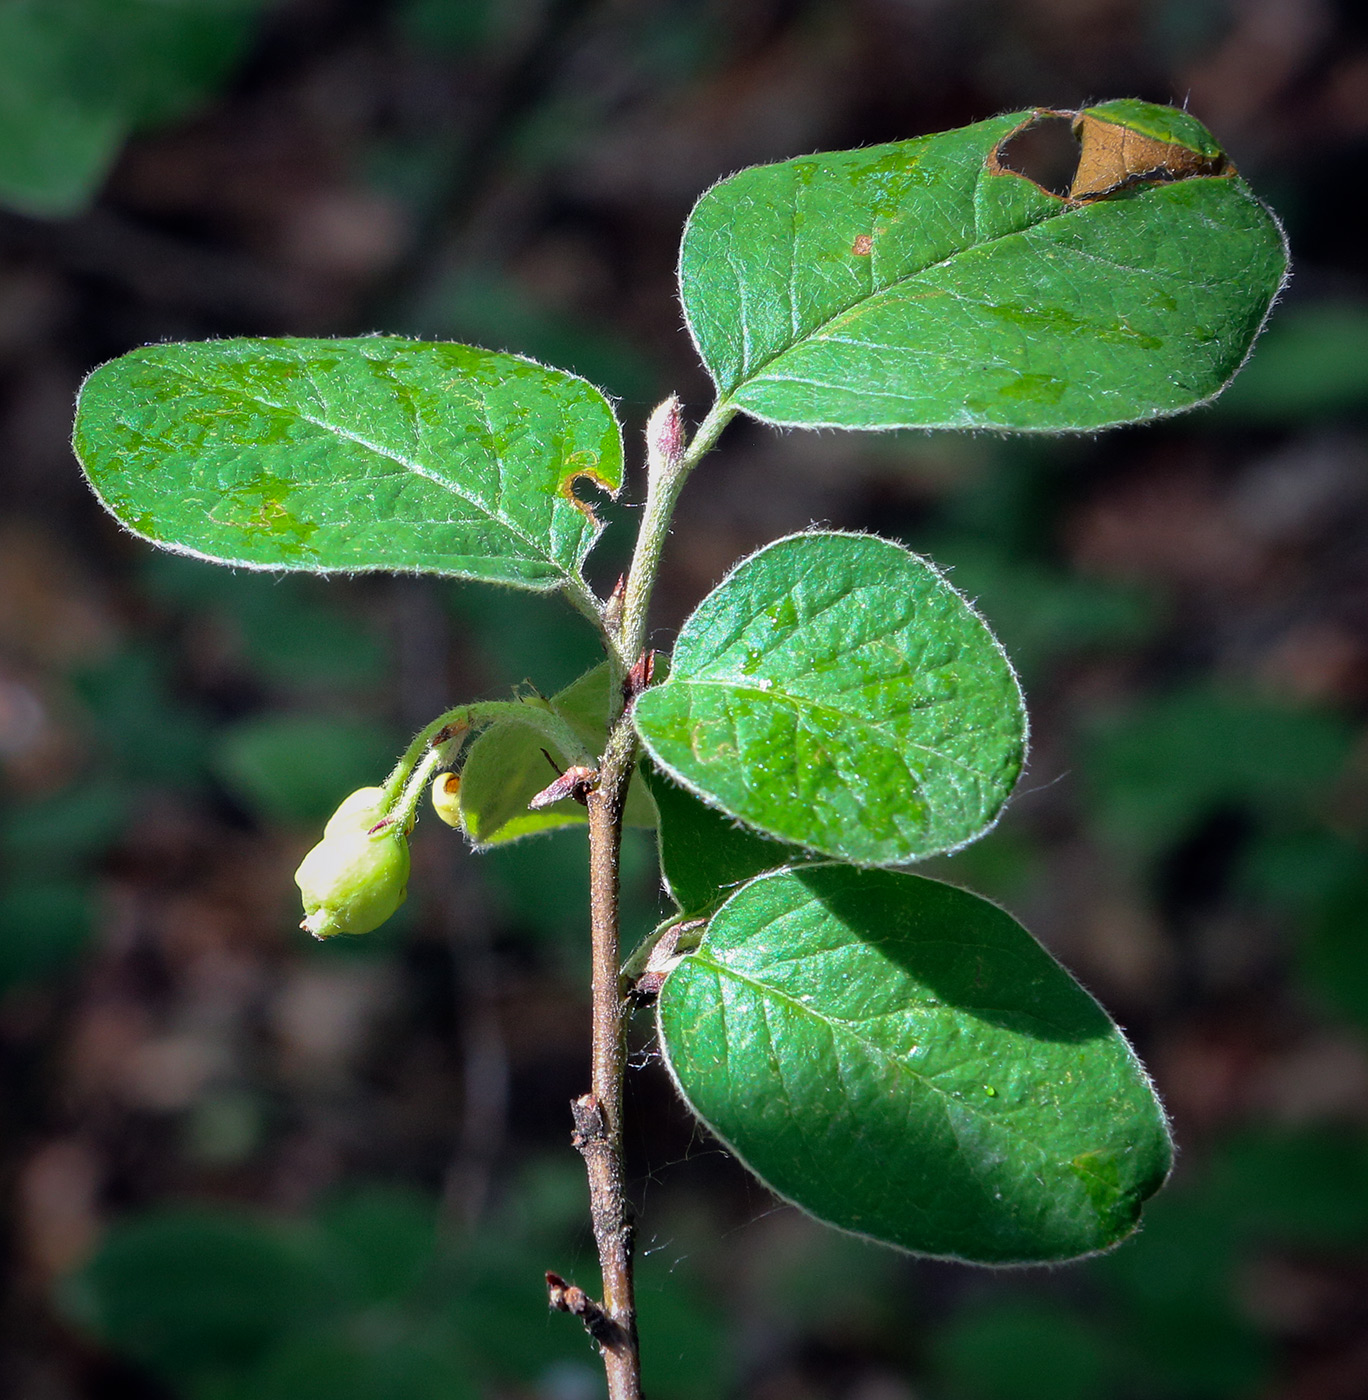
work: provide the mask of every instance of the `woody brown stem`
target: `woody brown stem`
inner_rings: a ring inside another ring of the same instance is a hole
[[[628,719],[618,721],[604,757],[598,787],[588,795],[592,930],[592,1058],[591,1091],[573,1101],[574,1141],[585,1161],[590,1191],[592,1221],[604,1287],[600,1314],[610,1325],[591,1329],[604,1361],[610,1400],[641,1400],[640,1370],[633,1283],[633,1227],[625,1196],[622,1159],[622,1097],[626,1056],[623,1000],[619,990],[620,938],[618,924],[619,861],[623,808],[636,748]]]
[[[602,1272],[603,1300],[598,1304],[579,1289],[548,1278],[552,1306],[579,1315],[598,1344],[605,1366],[610,1400],[641,1400],[640,1366],[633,1283],[633,1224],[625,1197],[622,1156],[623,1079],[626,1065],[625,1005],[620,985],[619,868],[623,811],[637,755],[637,740],[630,713],[637,695],[651,683],[653,655],[646,646],[647,615],[672,512],[685,479],[737,411],[732,405],[715,405],[691,441],[685,444],[679,401],[672,396],[656,408],[647,427],[647,499],[630,570],[604,611],[603,623],[615,680],[608,741],[596,773],[584,777],[589,820],[592,969],[592,1090],[574,1101],[575,1144],[585,1160],[590,1189],[592,1222]]]

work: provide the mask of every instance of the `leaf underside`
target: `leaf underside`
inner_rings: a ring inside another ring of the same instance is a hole
[[[723,399],[768,422],[793,426],[989,428],[1047,431],[1084,430],[1172,413],[1217,394],[1242,364],[1286,272],[1282,230],[1234,172],[1136,184],[1086,204],[1055,196],[1018,173],[995,169],[994,152],[1035,113],[1018,112],[937,135],[860,150],[816,155],[743,171],[706,192],[688,220],[681,255],[681,291],[689,328]]]
[[[536,731],[512,722],[501,722],[487,728],[472,744],[462,771],[458,800],[462,824],[468,838],[481,849],[568,826],[588,824],[586,808],[569,797],[536,811],[528,810],[528,802],[552,782],[557,774],[545,755],[546,741]],[[601,663],[551,698],[550,705],[569,723],[591,754],[600,755],[606,746],[610,675],[608,663]],[[651,828],[657,823],[652,797],[641,782],[632,783],[623,817],[626,825]],[[570,755],[555,755],[562,764],[569,765]]]
[[[683,915],[697,916],[714,908],[742,884],[759,874],[803,859],[806,853],[799,848],[766,838],[707,805],[647,763],[642,765],[642,775],[658,811],[658,841],[661,871],[665,888]]]
[[[701,603],[679,634],[669,680],[640,696],[633,711],[638,731],[656,764],[706,801],[770,836],[857,864],[890,866],[963,845],[991,824],[1008,796],[1024,761],[1025,721],[1019,688],[1008,661],[980,618],[931,565],[892,542],[865,536],[813,533],[782,539],[747,559]]]
[[[247,567],[335,571],[416,571],[548,590],[576,578],[599,525],[572,492],[581,477],[615,493],[623,475],[620,429],[604,397],[582,380],[517,357],[454,344],[371,337],[347,340],[240,340],[156,346],[132,352],[94,371],[80,393],[74,443],[93,487],[110,510],[134,532],[173,549]]]
[[[657,1004],[661,1039],[672,1075],[692,1108],[771,1188],[826,1222],[917,1252],[988,1264],[1061,1260],[1109,1247],[1136,1228],[1142,1203],[1163,1184],[1172,1159],[1163,1113],[1133,1052],[1097,1003],[1005,912],[972,894],[915,875],[824,865],[763,875],[735,894],[713,918],[703,943],[667,979]]]

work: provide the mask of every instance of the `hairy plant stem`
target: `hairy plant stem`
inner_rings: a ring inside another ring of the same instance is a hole
[[[657,441],[653,430],[662,429],[658,436],[667,436],[679,403],[671,398],[657,409],[648,428],[648,491],[635,550],[624,593],[621,624],[617,635],[617,649],[624,666],[630,669],[645,646],[649,606],[672,516],[682,488],[694,467],[709,452],[738,409],[722,401],[714,405],[686,447],[672,452],[670,443]]]
[[[592,1220],[602,1276],[604,1318],[590,1328],[603,1356],[610,1400],[641,1400],[640,1366],[633,1283],[633,1223],[625,1194],[622,1153],[623,1080],[626,1062],[625,1009],[620,987],[619,872],[623,811],[637,756],[637,742],[631,719],[634,667],[646,647],[648,611],[672,514],[684,481],[698,461],[710,450],[736,409],[715,405],[687,446],[683,444],[678,401],[671,397],[656,410],[647,429],[648,469],[647,498],[615,634],[608,638],[616,675],[608,742],[599,765],[597,786],[588,794],[592,968],[592,1024],[591,1091],[574,1102],[575,1144],[584,1157],[589,1181]]]
[[[633,1279],[633,1226],[624,1190],[622,1151],[622,1100],[626,1055],[624,1007],[617,980],[620,957],[619,902],[622,814],[636,750],[626,715],[615,728],[600,768],[599,786],[588,795],[590,859],[591,940],[593,966],[591,1090],[574,1102],[575,1144],[585,1159],[590,1191],[592,1225],[599,1256],[603,1287],[602,1306],[613,1329],[598,1338],[606,1373],[610,1400],[639,1400],[641,1390]]]

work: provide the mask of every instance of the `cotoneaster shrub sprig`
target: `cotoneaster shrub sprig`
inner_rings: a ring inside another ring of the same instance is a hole
[[[687,222],[679,264],[683,310],[718,396],[691,437],[678,401],[666,399],[646,426],[646,499],[630,570],[611,598],[596,598],[581,572],[600,525],[576,489],[622,489],[623,435],[608,401],[584,380],[513,355],[381,336],[345,340],[238,340],[141,348],[94,372],[81,393],[74,444],[96,492],[128,528],[167,548],[254,569],[423,572],[563,595],[599,629],[605,661],[557,695],[457,705],[419,733],[384,784],[349,797],[299,871],[308,928],[321,936],[368,930],[398,907],[408,876],[406,834],[429,788],[439,816],[483,848],[576,822],[589,824],[593,969],[593,1083],[573,1105],[575,1143],[587,1163],[602,1293],[550,1276],[551,1304],[580,1317],[604,1358],[612,1400],[640,1395],[630,1224],[621,1161],[625,1015],[655,999],[661,1049],[690,1108],[775,1191],[830,1223],[912,1251],[987,1264],[1065,1260],[1124,1240],[1172,1162],[1165,1117],[1139,1061],[1102,1008],[1001,908],[906,868],[978,838],[997,820],[1025,761],[1026,715],[1013,668],[984,622],[930,562],[877,537],[812,530],[776,541],[739,563],[693,611],[667,660],[647,647],[650,600],[678,493],[736,413],[784,426],[1078,432],[1175,413],[1215,396],[1242,365],[1286,273],[1283,235],[1210,134],[1188,113],[1125,99],[1074,112],[1018,112],[931,137],[748,169],[707,191]],[[657,829],[662,878],[678,910],[624,965],[618,930],[618,854],[624,822]],[[1065,119],[1082,145],[1068,192],[1045,189],[1015,167],[1022,133]]]

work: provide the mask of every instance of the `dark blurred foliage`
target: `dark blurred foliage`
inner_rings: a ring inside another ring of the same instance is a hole
[[[569,833],[476,859],[433,820],[419,826],[410,906],[375,936],[318,947],[298,933],[290,872],[335,799],[385,770],[397,741],[444,706],[529,680],[549,694],[598,659],[584,624],[556,601],[414,580],[269,578],[160,555],[119,533],[86,491],[66,444],[73,393],[88,368],[141,342],[234,334],[420,333],[522,351],[578,370],[618,395],[631,432],[670,388],[700,416],[708,396],[673,298],[680,224],[700,190],[743,164],[943,129],[1014,107],[1126,95],[1190,103],[1287,222],[1298,273],[1246,375],[1216,407],[1153,427],[1073,440],[778,433],[738,423],[685,496],[661,588],[658,642],[744,551],[813,521],[895,535],[953,568],[1020,662],[1034,714],[1033,764],[1003,825],[940,870],[1008,904],[1115,1011],[1153,1070],[1183,1152],[1139,1239],[1083,1266],[997,1273],[906,1260],[778,1209],[674,1104],[642,1023],[629,1088],[632,1192],[642,1207],[643,1330],[652,1396],[816,1400],[1361,1399],[1368,1391],[1368,279],[1368,24],[1348,0],[339,0],[251,1],[7,0],[0,8],[0,481],[0,1165],[7,1203],[0,1390],[30,1400],[445,1400],[481,1396],[584,1400],[601,1393],[595,1356],[569,1318],[546,1316],[540,1271],[596,1279],[566,1104],[588,1075],[583,836]],[[660,906],[646,837],[628,847],[629,923],[644,931]],[[626,551],[626,503],[595,568],[610,583]]]

